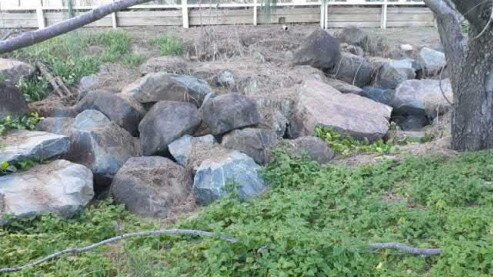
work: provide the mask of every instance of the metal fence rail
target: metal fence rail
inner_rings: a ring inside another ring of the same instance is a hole
[[[91,26],[111,26],[115,28],[122,26],[180,25],[186,28],[192,25],[204,25],[196,18],[206,17],[210,19],[215,16],[214,20],[210,20],[209,24],[243,24],[294,23],[312,23],[319,22],[322,28],[342,27],[346,25],[358,25],[362,27],[376,27],[385,28],[390,27],[433,26],[433,16],[422,1],[398,0],[381,0],[377,1],[363,0],[328,1],[328,2],[304,0],[282,0],[277,2],[275,14],[280,10],[281,15],[267,20],[262,8],[266,5],[260,0],[239,0],[243,2],[224,2],[213,0],[215,3],[205,3],[201,0],[161,0],[131,7],[128,11],[115,13]],[[69,8],[64,4],[66,0],[0,0],[0,28],[13,28],[17,27],[34,28],[44,28],[63,19]],[[74,5],[71,9],[76,12],[84,12],[100,5],[110,3],[116,0],[74,0]]]

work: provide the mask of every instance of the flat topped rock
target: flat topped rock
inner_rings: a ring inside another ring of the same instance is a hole
[[[49,212],[55,213],[64,217],[68,217],[73,215],[91,201],[94,195],[93,186],[93,176],[90,170],[84,166],[72,163],[65,160],[57,160],[47,164],[38,165],[26,172],[18,173],[0,177],[0,226],[2,223],[2,218],[6,215],[12,215],[20,217],[27,216],[34,216]]]
[[[354,94],[343,94],[330,86],[318,80],[311,79],[306,81],[298,90],[299,94],[293,117],[292,128],[292,133],[294,137],[312,135],[317,127],[328,127],[340,132],[359,138],[366,138],[371,141],[381,139],[387,134],[389,127],[389,120],[392,112],[392,108],[388,106]]]
[[[0,163],[9,162],[7,163],[18,162],[28,160],[43,161],[51,158],[60,156],[68,152],[70,145],[69,137],[40,131],[30,131],[22,130],[9,133],[4,137],[0,139]]]

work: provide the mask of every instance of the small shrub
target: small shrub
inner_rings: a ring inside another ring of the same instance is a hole
[[[123,61],[124,64],[130,67],[136,67],[142,64],[145,60],[145,56],[137,54],[130,54],[126,56],[125,57]]]
[[[28,170],[33,167],[37,164],[37,162],[29,160],[25,161],[17,162],[14,163],[4,162],[0,164],[0,176],[1,176],[20,171],[24,171]]]
[[[158,46],[160,51],[160,55],[165,56],[171,56],[175,55],[176,56],[183,55],[185,49],[183,43],[177,39],[169,36],[162,36],[162,37],[155,39],[152,43],[157,46]]]
[[[358,140],[353,138],[349,136],[344,135],[329,128],[317,128],[315,132],[316,136],[322,139],[337,153],[346,156],[359,153],[370,153],[385,154],[389,154],[395,151],[395,146],[387,143],[382,140],[379,140],[370,144],[368,140]]]
[[[27,116],[15,117],[8,116],[0,120],[0,136],[5,134],[10,130],[33,130],[37,127],[35,126],[44,118],[40,117],[37,113],[31,113],[31,114]]]
[[[50,91],[50,87],[49,82],[42,77],[37,76],[34,78],[26,78],[19,80],[17,87],[24,97],[27,102],[39,101],[43,99],[47,96]]]

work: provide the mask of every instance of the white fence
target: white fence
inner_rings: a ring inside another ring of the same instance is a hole
[[[205,3],[201,0],[161,0],[135,6],[125,11],[116,13],[90,25],[103,27],[134,26],[180,25],[186,28],[193,25],[224,24],[232,25],[241,24],[304,23],[312,23],[319,22],[322,28],[334,28],[352,25],[363,27],[396,27],[433,26],[434,22],[432,13],[424,5],[423,1],[399,0],[381,0],[377,1],[361,0],[329,1],[325,3],[319,0],[278,0],[272,15],[266,16],[263,0],[223,0],[204,0],[209,2]],[[73,6],[69,8],[67,4],[67,0],[0,0],[0,28],[42,28],[60,21],[67,17],[69,9],[77,13],[86,11],[103,4],[114,2],[116,0],[73,0]]]

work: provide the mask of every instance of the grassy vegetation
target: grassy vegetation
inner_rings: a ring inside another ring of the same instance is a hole
[[[76,85],[83,76],[94,74],[98,72],[102,64],[107,63],[121,63],[131,67],[135,67],[141,64],[144,60],[143,56],[132,53],[132,37],[127,33],[119,31],[105,31],[92,33],[82,32],[75,32],[64,35],[30,47],[18,50],[13,53],[13,57],[33,63],[41,62],[47,65],[54,75],[61,77],[65,84],[69,86]],[[47,81],[41,78],[36,78],[31,80],[23,80],[18,86],[25,96],[28,101],[36,101],[44,98],[48,90],[48,85]]]
[[[178,56],[183,55],[185,48],[182,42],[176,38],[165,35],[155,39],[151,42],[158,47],[159,47],[161,57],[162,56]]]
[[[410,158],[402,163],[391,162],[354,169],[332,166],[324,167],[312,162],[291,158],[285,154],[279,154],[277,158],[265,171],[265,177],[273,188],[264,196],[251,202],[242,202],[232,196],[212,205],[195,218],[182,221],[174,227],[207,230],[229,235],[239,239],[241,243],[233,244],[213,239],[182,237],[143,238],[130,240],[115,246],[107,246],[90,253],[61,259],[14,276],[307,276],[491,276],[493,272],[493,176],[493,152],[467,153],[450,160],[432,157],[424,158]],[[163,227],[155,223],[132,216],[121,207],[107,202],[86,210],[76,218],[64,221],[52,216],[16,222],[0,229],[0,267],[18,265],[68,247],[86,245],[125,232]],[[379,242],[402,242],[418,247],[443,249],[443,255],[427,258],[401,254],[393,251],[371,252],[367,244]]]
[[[333,149],[335,153],[345,156],[361,153],[391,154],[395,151],[395,147],[393,144],[384,142],[383,140],[379,140],[371,144],[368,140],[359,140],[346,135],[340,133],[332,129],[328,128],[317,128],[315,132],[316,136],[322,139]]]

